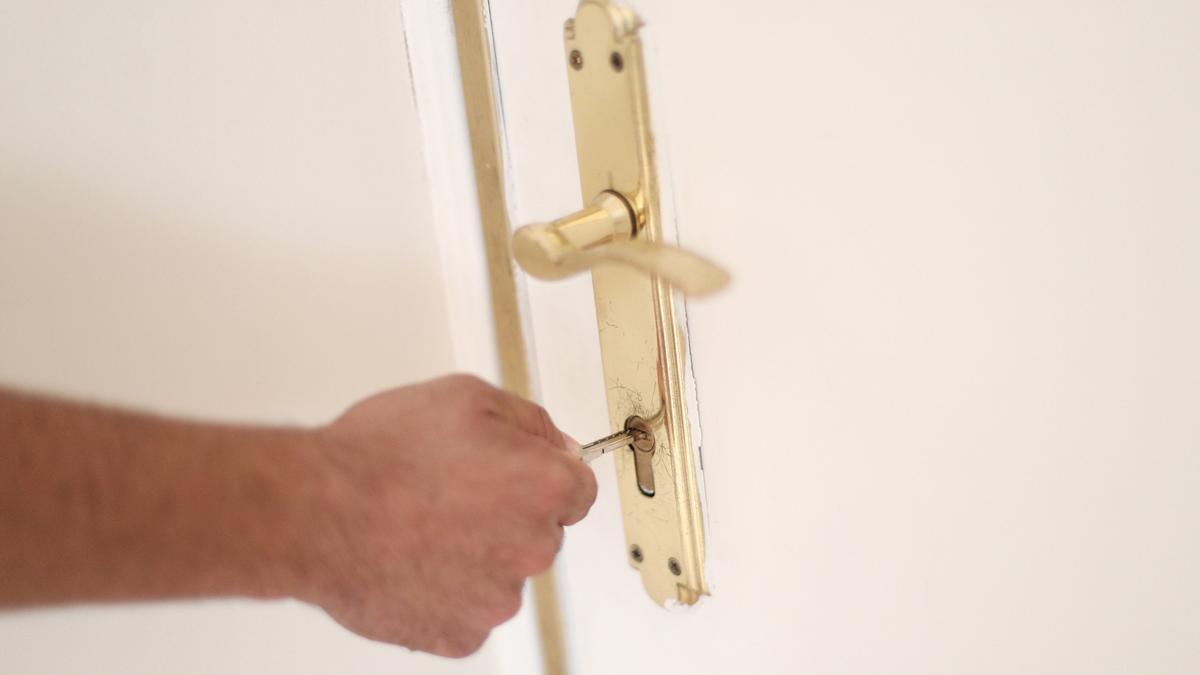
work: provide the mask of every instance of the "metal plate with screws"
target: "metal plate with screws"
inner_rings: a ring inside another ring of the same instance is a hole
[[[704,538],[696,461],[691,439],[684,384],[686,346],[683,339],[671,286],[666,281],[621,264],[603,263],[591,268],[611,427],[621,431],[632,418],[639,418],[653,444],[646,449],[614,452],[629,560],[641,575],[644,587],[656,603],[696,603],[707,591],[704,575]],[[636,240],[662,244],[658,189],[645,83],[642,47],[638,36],[641,20],[631,11],[605,0],[582,0],[574,18],[566,23],[564,61],[570,84],[583,202],[588,205],[606,190],[625,196],[636,217]]]

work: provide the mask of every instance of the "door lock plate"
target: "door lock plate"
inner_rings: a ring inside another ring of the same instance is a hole
[[[661,278],[621,264],[600,263],[591,268],[611,427],[622,430],[633,417],[640,418],[654,438],[647,451],[631,448],[614,454],[627,541],[631,564],[639,571],[648,594],[658,603],[694,604],[707,590],[704,574],[704,535],[695,450],[692,445],[684,382],[686,349],[671,286]],[[565,25],[565,63],[569,77],[583,201],[588,205],[605,191],[625,196],[635,215],[635,239],[659,244],[663,239],[641,43],[637,34],[642,22],[632,11],[603,0],[582,0],[575,16]]]

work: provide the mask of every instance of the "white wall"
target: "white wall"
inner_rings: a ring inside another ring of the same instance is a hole
[[[610,460],[596,462],[602,492],[591,516],[567,536],[563,577],[575,672],[786,673],[1200,673],[1200,123],[1200,7],[1194,2],[691,2],[633,0],[646,21],[652,103],[671,220],[682,242],[730,266],[735,282],[725,294],[687,304],[703,438],[712,597],[690,612],[671,614],[651,605],[628,566]],[[560,29],[575,0],[493,1],[518,222],[549,219],[580,206]],[[606,418],[590,286],[586,279],[529,284],[545,403],[575,434],[599,435]]]
[[[399,5],[381,1],[276,3],[251,0],[182,3],[132,0],[111,3],[19,1],[0,10],[0,382],[189,415],[277,423],[316,423],[329,419],[354,400],[378,389],[443,373],[456,367],[420,135],[409,78]],[[218,602],[0,613],[0,673],[266,673],[475,672],[495,670],[495,647],[466,662],[442,661],[359,639],[308,607],[289,603]]]

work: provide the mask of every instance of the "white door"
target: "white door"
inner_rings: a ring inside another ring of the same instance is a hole
[[[681,243],[726,264],[735,281],[721,296],[686,304],[706,494],[709,596],[698,607],[670,612],[651,604],[628,563],[611,459],[596,463],[602,492],[590,518],[569,533],[560,571],[571,665],[576,673],[1107,673],[1200,671],[1200,124],[1200,7],[1194,3],[947,3],[678,2],[639,0],[666,221]],[[490,1],[515,223],[553,218],[581,207],[561,28],[575,0]],[[560,424],[582,438],[609,432],[591,284],[585,276],[562,282],[529,282],[528,292],[542,399]]]

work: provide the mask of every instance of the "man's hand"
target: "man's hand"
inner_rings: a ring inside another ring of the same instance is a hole
[[[524,579],[549,567],[562,543],[563,527],[584,518],[597,493],[593,474],[573,453],[579,446],[559,432],[541,408],[471,377],[455,376],[379,394],[354,406],[334,423],[317,429],[256,427],[200,423],[0,391],[0,607],[215,596],[294,597],[322,606],[339,622],[365,636],[443,655],[462,656],[477,650],[492,628],[518,612]]]
[[[570,451],[578,445],[562,434],[541,407],[468,376],[454,376],[386,392],[362,401],[317,434],[328,473],[326,518],[320,519],[311,586],[298,595],[325,608],[337,621],[365,636],[447,656],[464,656],[477,650],[494,627],[517,613],[525,579],[550,567],[563,541],[563,526],[582,520],[596,497],[594,473]]]

